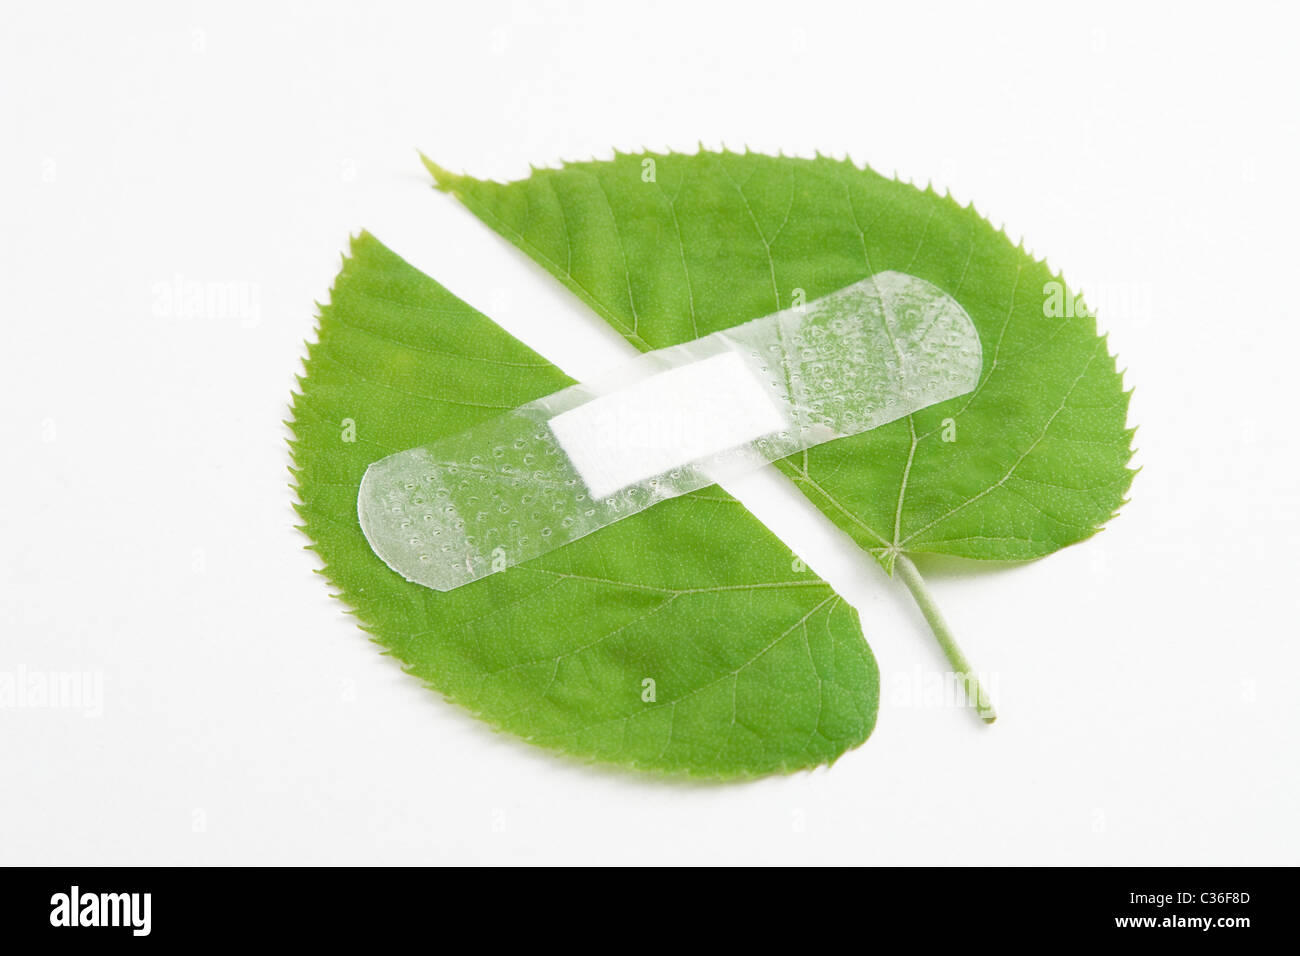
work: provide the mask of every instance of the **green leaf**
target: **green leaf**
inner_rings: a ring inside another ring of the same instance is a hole
[[[811,573],[735,500],[716,487],[671,500],[540,558],[444,594],[408,582],[386,567],[365,541],[356,516],[358,486],[366,467],[376,459],[470,427],[475,422],[571,384],[567,376],[364,233],[354,243],[320,321],[293,404],[293,456],[300,515],[328,576],[377,642],[432,687],[497,727],[544,746],[585,758],[655,770],[726,777],[785,771],[830,762],[870,734],[878,705],[879,674],[853,609]]]
[[[1128,395],[1095,322],[1059,277],[987,223],[974,209],[842,161],[703,152],[696,155],[616,154],[612,161],[570,163],[506,185],[452,174],[425,160],[439,185],[550,271],[638,347],[649,350],[672,345],[823,295],[880,271],[895,270],[924,278],[955,297],[977,324],[986,358],[977,391],[857,436],[822,445],[779,464],[818,507],[891,571],[898,556],[927,552],[999,560],[1036,558],[1091,535],[1118,510],[1129,485],[1132,430],[1126,427]]]

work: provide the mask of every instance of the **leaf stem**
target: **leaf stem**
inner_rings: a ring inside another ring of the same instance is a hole
[[[979,716],[985,723],[992,724],[996,719],[996,714],[988,696],[979,682],[973,669],[958,645],[923,579],[915,565],[904,555],[900,553],[895,555],[895,567],[899,569],[902,577],[944,652],[951,666],[964,683],[968,699],[973,701]]]

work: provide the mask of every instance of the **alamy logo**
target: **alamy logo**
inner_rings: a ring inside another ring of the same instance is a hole
[[[131,927],[135,936],[149,936],[151,925],[151,893],[93,893],[81,894],[78,886],[73,885],[69,893],[56,893],[51,898],[50,924],[56,927]]]

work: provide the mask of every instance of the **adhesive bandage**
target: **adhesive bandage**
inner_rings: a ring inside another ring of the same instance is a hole
[[[388,566],[409,580],[443,592],[538,556],[662,501],[706,486],[830,440],[857,434],[975,389],[982,367],[980,340],[970,318],[953,298],[921,278],[884,271],[801,307],[788,309],[676,346],[644,354],[600,379],[572,386],[476,425],[467,431],[373,462],[363,477],[358,497],[359,522],[371,547]]]

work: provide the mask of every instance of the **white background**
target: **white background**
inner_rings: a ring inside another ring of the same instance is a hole
[[[1296,13],[1285,4],[1238,4],[1222,16],[1198,16],[1192,5],[1082,4],[1071,14],[1046,5],[799,4],[301,4],[14,5],[0,38],[0,673],[88,672],[103,676],[102,715],[75,708],[0,708],[0,863],[363,862],[1300,863],[1300,642],[1297,625],[1297,137]],[[318,575],[291,513],[283,419],[304,346],[349,236],[363,227],[577,376],[621,355],[625,345],[566,291],[428,182],[417,148],[454,170],[510,180],[538,165],[643,147],[693,149],[698,142],[807,155],[818,149],[945,189],[977,206],[1088,293],[1129,377],[1142,468],[1129,505],[1102,535],[1027,567],[932,567],[932,586],[970,657],[991,678],[1002,719],[991,728],[924,692],[944,661],[909,598],[778,481],[755,480],[741,490],[757,512],[858,606],[886,683],[875,735],[831,769],[725,787],[669,783],[577,765],[495,733],[425,690],[367,641]],[[254,298],[242,314],[183,316],[160,306],[160,285],[236,282]]]

